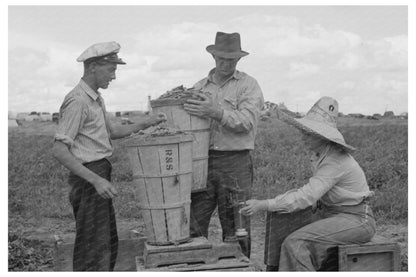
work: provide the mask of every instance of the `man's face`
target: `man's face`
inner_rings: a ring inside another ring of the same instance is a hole
[[[97,87],[100,88],[104,89],[108,88],[109,84],[112,80],[116,79],[116,75],[115,73],[117,68],[117,64],[111,63],[108,63],[104,64],[96,64],[95,69],[95,75]]]
[[[314,151],[318,149],[327,143],[327,141],[326,140],[315,135],[312,135],[306,132],[302,132],[302,140],[304,143],[307,149],[311,151]]]
[[[226,76],[233,74],[236,68],[236,66],[240,58],[230,59],[214,56],[215,61],[216,65],[216,72],[221,75]]]

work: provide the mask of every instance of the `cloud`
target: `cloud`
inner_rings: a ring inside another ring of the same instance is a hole
[[[289,69],[288,76],[292,78],[297,78],[303,76],[308,76],[313,75],[320,71],[320,67],[317,65],[308,63],[298,62],[291,62],[289,65]]]
[[[265,100],[276,102],[285,102],[289,108],[298,107],[299,111],[307,111],[321,95],[335,96],[344,112],[376,112],[392,102],[399,110],[407,105],[407,79],[408,39],[406,34],[372,39],[327,25],[305,23],[301,17],[274,15],[259,13],[254,10],[252,14],[218,20],[214,18],[201,20],[197,17],[188,16],[167,25],[160,19],[132,32],[127,26],[120,30],[123,40],[120,55],[128,64],[117,68],[117,78],[104,93],[107,107],[110,111],[140,109],[145,107],[149,94],[153,99],[170,89],[181,84],[188,87],[203,78],[214,65],[213,59],[205,49],[207,45],[214,43],[216,30],[241,33],[242,49],[251,53],[239,62],[238,69],[247,73],[257,79],[264,93]],[[59,43],[51,33],[33,34],[9,29],[9,107],[14,110],[35,110],[56,111],[64,96],[78,81],[82,74],[82,65],[74,61],[85,48],[85,41],[70,40],[66,43]],[[84,36],[94,38],[94,34],[89,33]]]

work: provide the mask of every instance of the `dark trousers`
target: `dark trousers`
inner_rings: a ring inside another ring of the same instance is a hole
[[[70,172],[69,179],[69,183],[72,187],[69,198],[72,206],[76,222],[76,234],[73,257],[73,271],[113,271],[117,257],[118,241],[115,213],[111,199],[105,199],[99,196],[92,184],[75,175]],[[106,159],[84,164],[85,167],[111,182],[111,163]]]
[[[208,176],[207,189],[202,191],[191,194],[191,223],[190,232],[192,237],[204,236],[208,238],[208,229],[211,216],[217,206],[222,230],[222,237],[224,241],[238,240],[244,254],[248,257],[250,256],[251,241],[250,236],[250,218],[239,214],[236,205],[239,201],[251,199],[251,188],[253,181],[253,167],[251,155],[247,149],[243,151],[210,151],[208,163]],[[238,228],[245,228],[248,233],[246,237],[236,237],[235,233]]]

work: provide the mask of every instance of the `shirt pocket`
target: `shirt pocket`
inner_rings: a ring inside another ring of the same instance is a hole
[[[237,110],[238,108],[238,102],[236,97],[232,96],[227,96],[225,97],[224,98],[224,108],[227,110]]]

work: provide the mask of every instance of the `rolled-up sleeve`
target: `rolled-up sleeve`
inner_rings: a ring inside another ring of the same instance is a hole
[[[60,141],[64,143],[70,147],[73,145],[75,139],[78,134],[79,130],[83,123],[86,117],[86,113],[85,104],[81,101],[75,98],[69,97],[71,98],[66,99],[62,105],[60,111],[60,115],[58,127],[54,138],[56,141]]]
[[[228,110],[224,110],[223,116],[220,123],[224,128],[231,130],[235,132],[240,132],[247,133],[255,127],[257,126],[258,118],[259,120],[260,111],[264,103],[263,95],[261,89],[256,80],[250,79],[241,95],[239,100],[237,104],[237,109],[232,111]]]
[[[309,182],[301,188],[290,190],[283,194],[279,195],[273,199],[268,199],[268,210],[271,211],[287,212],[288,213],[303,209],[313,205],[318,200],[336,184],[343,174],[339,166],[334,161],[329,161],[322,164],[318,169],[315,175],[309,179]]]

